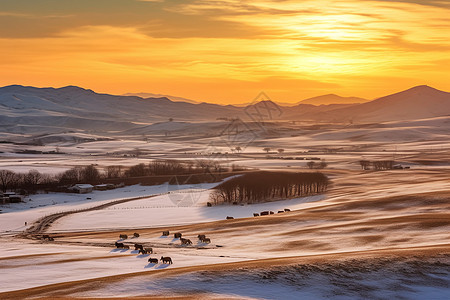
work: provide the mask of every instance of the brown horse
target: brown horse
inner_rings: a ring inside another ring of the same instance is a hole
[[[176,233],[174,233],[174,238],[181,238],[182,237],[182,233],[178,232]]]
[[[204,243],[211,243],[211,242],[210,238],[205,238],[201,241]]]
[[[184,245],[188,245],[192,244],[192,241],[189,239],[181,238],[181,243]]]
[[[171,257],[164,257],[162,255],[160,260],[165,264],[167,263],[169,264],[173,264]]]
[[[158,264],[158,259],[156,258],[149,258],[148,261],[150,263]]]

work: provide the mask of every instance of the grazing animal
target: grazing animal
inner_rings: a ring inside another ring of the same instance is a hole
[[[170,232],[169,234],[169,231],[163,231],[162,236],[169,236]]]
[[[116,242],[115,243],[116,248],[123,248],[126,246],[122,243]]]
[[[158,264],[158,259],[156,258],[149,258],[148,261],[149,263],[153,263]]]
[[[212,203],[211,202],[207,202],[207,207],[212,207]]]
[[[147,251],[144,249],[139,249],[139,254],[147,254]]]
[[[284,210],[280,210],[280,211],[277,212],[279,213],[284,213],[285,211]]]
[[[187,245],[192,244],[192,241],[189,239],[181,238],[181,242],[183,245]]]
[[[268,212],[271,214],[274,214],[274,212],[272,211]]]
[[[174,238],[181,238],[182,236],[183,235],[179,232],[175,233],[174,234]]]
[[[134,244],[135,250],[144,250],[143,245],[139,244]]]
[[[144,250],[148,253],[153,254],[153,249],[151,248],[144,248]]]
[[[162,255],[160,260],[165,264],[168,263],[168,264],[172,264],[173,263],[171,257],[164,257]]]
[[[290,212],[291,210],[287,208],[285,208],[284,211],[286,212]]]
[[[259,214],[262,216],[269,215],[269,211],[264,211]]]
[[[210,238],[205,238],[201,241],[204,243],[211,243],[211,242]]]
[[[227,220],[234,219],[234,217],[228,216],[226,218]]]
[[[140,236],[138,232],[137,234],[136,232],[132,235],[136,238],[138,238]]]
[[[125,234],[120,234],[119,237],[121,239],[126,239],[129,237]]]
[[[255,217],[258,217],[259,215],[259,213],[253,213],[254,218]]]
[[[202,240],[206,238],[207,237],[203,234],[199,234],[198,237],[199,240]]]

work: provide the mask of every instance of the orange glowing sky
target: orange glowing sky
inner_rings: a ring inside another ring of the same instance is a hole
[[[75,85],[101,92],[119,94],[130,92],[145,92],[174,95],[197,100],[224,104],[249,102],[261,91],[265,91],[273,100],[283,102],[297,102],[305,98],[329,93],[370,98],[381,96],[417,85],[426,84],[442,90],[449,90],[450,52],[450,1],[438,0],[421,1],[417,0],[300,0],[211,1],[189,0],[1,0],[0,8],[0,85],[21,84],[41,87]]]

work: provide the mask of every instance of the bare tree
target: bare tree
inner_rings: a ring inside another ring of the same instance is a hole
[[[2,188],[3,192],[6,192],[9,187],[13,184],[15,177],[15,173],[9,170],[0,170],[0,184]]]
[[[106,177],[109,178],[118,178],[122,176],[123,175],[122,166],[118,165],[119,166],[107,166],[106,169]]]
[[[363,170],[368,170],[370,165],[370,161],[364,160],[362,160],[359,162]]]
[[[315,162],[313,161],[309,161],[307,164],[308,168],[313,169],[315,166]]]
[[[318,168],[321,169],[323,169],[327,167],[328,165],[325,161],[321,161],[319,164]]]
[[[26,174],[24,174],[23,179],[23,181],[24,185],[32,187],[33,186],[38,185],[41,181],[43,177],[41,173],[36,170],[31,170]]]
[[[97,182],[100,178],[100,174],[96,167],[93,165],[89,165],[85,167],[83,167],[81,173],[82,182],[93,183]]]

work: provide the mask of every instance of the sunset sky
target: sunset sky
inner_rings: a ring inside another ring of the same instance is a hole
[[[224,104],[249,102],[261,91],[265,91],[273,100],[283,102],[297,102],[305,98],[329,93],[370,98],[381,96],[417,85],[426,84],[442,90],[450,90],[450,1],[390,0],[313,0],[294,1],[286,0],[225,1],[101,0],[0,0],[0,85],[21,84],[41,87],[75,85],[101,92],[119,94],[130,92],[146,92],[173,95],[197,100]]]

